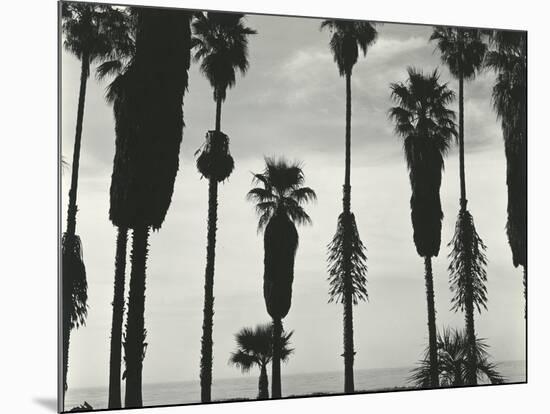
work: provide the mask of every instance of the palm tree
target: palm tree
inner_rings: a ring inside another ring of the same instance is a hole
[[[247,195],[249,201],[256,203],[256,211],[259,216],[258,232],[264,230],[264,282],[263,289],[266,308],[273,321],[272,391],[272,398],[281,398],[281,379],[280,372],[281,350],[280,340],[283,330],[282,320],[287,315],[291,305],[295,255],[298,247],[298,235],[295,224],[311,224],[311,219],[303,208],[303,204],[316,200],[316,194],[310,187],[303,187],[305,179],[300,163],[290,163],[284,159],[265,158],[266,167],[263,173],[254,174],[253,183],[262,186],[251,189]]]
[[[217,221],[218,183],[227,179],[233,170],[234,163],[229,151],[229,138],[221,132],[221,111],[222,103],[226,98],[227,89],[235,86],[237,69],[244,76],[248,68],[248,36],[257,32],[243,25],[243,14],[207,12],[209,13],[198,13],[192,25],[194,35],[191,46],[195,49],[194,60],[201,62],[200,69],[213,87],[213,96],[216,106],[215,130],[207,132],[205,145],[196,152],[202,152],[197,160],[197,169],[209,182],[207,249],[205,275],[203,322],[203,332],[201,342],[201,369],[200,373],[201,391],[201,402],[211,402],[212,364],[212,340],[214,305],[213,287],[214,283],[215,254]]]
[[[231,354],[230,363],[240,368],[243,373],[248,372],[254,366],[260,367],[260,374],[258,386],[258,399],[269,399],[267,365],[271,362],[273,355],[273,328],[271,324],[257,325],[256,328],[243,328],[234,336],[237,343],[237,350]],[[283,333],[280,339],[280,358],[285,363],[294,350],[289,347],[290,339],[294,331],[289,333]]]
[[[346,81],[346,114],[345,137],[345,173],[343,191],[343,210],[338,219],[336,234],[328,247],[329,277],[330,288],[329,292],[330,302],[334,301],[341,302],[344,308],[344,329],[343,340],[344,344],[345,384],[344,389],[346,393],[354,393],[353,365],[355,356],[353,337],[353,304],[357,304],[359,300],[367,300],[366,281],[367,270],[365,248],[360,238],[353,213],[351,211],[351,79],[353,67],[357,63],[360,48],[365,56],[369,47],[374,44],[377,38],[377,33],[374,23],[362,21],[326,20],[321,23],[321,29],[327,28],[331,31],[330,48],[339,71],[340,76],[344,76]]]
[[[441,206],[440,191],[442,172],[444,168],[444,158],[449,148],[452,139],[456,134],[454,119],[456,115],[448,107],[455,97],[454,92],[449,89],[446,84],[440,84],[438,70],[426,75],[413,68],[408,68],[408,82],[391,84],[391,98],[398,105],[390,109],[390,117],[395,123],[395,133],[404,139],[404,151],[408,169],[412,193],[410,201],[414,241],[418,255],[424,258],[428,319],[430,376],[430,386],[439,387],[436,334],[436,316],[433,284],[432,257],[438,256],[441,240],[441,230],[443,214]]]
[[[183,124],[182,102],[188,79],[187,72],[189,67],[191,42],[190,23],[191,16],[187,11],[141,8],[137,12],[136,50],[133,61],[117,79],[117,90],[113,105],[115,117],[116,147],[110,193],[111,199],[109,215],[112,222],[119,227],[133,229],[129,299],[125,339],[124,343],[126,371],[123,376],[126,381],[125,407],[142,407],[142,368],[146,350],[144,320],[146,266],[149,230],[160,230],[170,204],[179,163],[179,151],[182,138]]]
[[[448,387],[465,386],[467,378],[466,375],[469,363],[467,357],[468,348],[467,335],[462,331],[445,328],[442,333],[438,333],[437,337],[438,351],[438,370],[441,386]],[[476,339],[476,350],[477,354],[476,361],[476,375],[479,381],[487,380],[492,384],[500,384],[504,382],[504,378],[498,373],[496,365],[489,361],[488,347],[482,339]],[[429,388],[431,383],[430,376],[430,372],[429,351],[427,350],[424,358],[420,361],[418,366],[413,370],[409,381],[422,388]]]
[[[513,263],[515,267],[522,265],[524,272],[524,295],[526,300],[527,256],[527,132],[526,100],[527,86],[526,34],[522,32],[502,31],[493,31],[490,37],[493,48],[486,55],[485,65],[496,72],[497,76],[492,95],[494,108],[501,121],[507,162],[507,170],[508,202],[507,236],[512,251]]]
[[[63,378],[64,390],[67,389],[68,356],[71,330],[84,324],[87,314],[87,285],[85,267],[82,256],[82,247],[80,238],[76,233],[77,194],[79,165],[85,100],[87,82],[90,72],[90,66],[95,62],[102,61],[110,58],[113,54],[124,53],[128,46],[128,39],[124,24],[125,18],[123,12],[108,5],[63,2],[61,6],[62,26],[65,49],[81,61],[81,72],[75,136],[68,210],[67,215],[67,228],[62,239],[62,270],[63,279],[62,286],[63,320],[62,324],[63,336]]]
[[[466,330],[470,348],[469,357],[468,384],[473,385],[477,384],[476,367],[474,312],[475,305],[480,309],[476,299],[481,299],[477,296],[480,291],[485,292],[484,284],[486,280],[484,251],[486,248],[476,231],[473,219],[467,208],[464,155],[464,81],[474,79],[477,73],[482,67],[487,46],[482,39],[482,31],[477,29],[454,28],[448,27],[435,27],[430,39],[437,42],[437,47],[441,54],[442,61],[448,66],[451,73],[459,82],[459,136],[460,190],[460,209],[455,229],[455,234],[449,245],[452,249],[449,255],[451,262],[449,267],[451,288],[455,294],[453,301],[455,311],[461,310],[465,312]]]
[[[121,361],[123,320],[125,300],[125,278],[127,247],[128,229],[125,225],[118,226],[118,222],[112,221],[117,228],[113,303],[110,351],[108,409],[117,409],[122,408],[121,389]],[[122,87],[123,79],[122,75],[129,67],[135,54],[136,9],[130,9],[126,15],[126,26],[130,42],[129,46],[125,53],[115,56],[99,65],[96,71],[96,76],[99,81],[111,75],[118,75],[107,87],[106,99],[108,103],[120,108],[122,104],[123,94]],[[124,177],[120,176],[118,171],[114,170],[112,176],[112,180],[122,180],[117,186],[125,186]],[[129,137],[121,135],[120,139],[129,139]],[[120,122],[127,122],[128,119],[121,118]]]

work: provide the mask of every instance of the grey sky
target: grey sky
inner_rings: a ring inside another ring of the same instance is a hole
[[[246,78],[238,77],[236,87],[230,90],[222,111],[222,130],[229,135],[237,169],[220,190],[215,285],[214,351],[214,380],[242,375],[226,363],[234,346],[233,336],[241,327],[269,321],[262,297],[263,245],[253,207],[244,197],[251,186],[251,172],[263,169],[263,155],[280,155],[303,161],[307,184],[317,191],[318,203],[306,207],[314,226],[299,228],[300,244],[297,256],[292,308],[283,325],[292,330],[295,353],[283,368],[284,374],[342,370],[342,305],[327,304],[326,246],[334,234],[340,207],[343,178],[345,87],[328,49],[329,32],[319,32],[320,20],[249,15],[246,22],[259,33],[250,39],[250,68]],[[430,71],[439,66],[443,80],[456,90],[458,85],[441,65],[433,44],[428,43],[431,27],[388,24],[379,27],[379,40],[355,66],[352,82],[352,205],[362,238],[368,249],[368,288],[371,301],[355,307],[356,368],[412,366],[420,356],[427,341],[427,322],[422,259],[417,256],[412,239],[409,206],[410,189],[401,143],[387,117],[390,82],[403,81],[410,65]],[[185,129],[173,199],[162,229],[151,236],[147,276],[146,306],[147,354],[144,363],[144,383],[198,379],[206,240],[207,184],[197,173],[192,155],[203,142],[205,132],[213,127],[215,106],[209,84],[194,64],[190,71],[189,90],[184,99]],[[525,348],[521,270],[513,268],[505,233],[506,211],[505,159],[500,129],[489,100],[494,77],[488,72],[465,86],[466,168],[469,205],[479,232],[488,247],[489,311],[477,317],[477,332],[490,343],[496,361],[524,359]],[[114,152],[114,126],[112,110],[103,99],[105,84],[89,79],[85,110],[78,199],[77,231],[82,238],[89,285],[89,314],[87,326],[71,334],[69,382],[71,387],[107,385],[116,228],[108,220],[110,177]],[[434,260],[437,325],[463,327],[463,315],[451,313],[447,266],[448,242],[452,237],[458,207],[458,158],[454,147],[447,158],[441,191],[444,215],[441,252]],[[80,71],[79,61],[63,51],[62,152],[71,161]],[[64,174],[62,211],[65,216],[70,173]]]

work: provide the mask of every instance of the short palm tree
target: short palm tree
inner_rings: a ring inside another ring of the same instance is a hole
[[[524,272],[524,296],[526,296],[527,260],[527,120],[526,104],[527,89],[526,85],[527,77],[526,34],[521,32],[503,31],[493,31],[490,37],[493,47],[486,55],[485,65],[495,71],[497,76],[492,95],[494,108],[501,121],[507,164],[508,205],[507,234],[512,253],[514,267],[522,265]]]
[[[451,262],[449,266],[451,289],[455,294],[453,301],[455,311],[461,310],[465,312],[465,322],[470,348],[469,354],[470,366],[469,373],[467,377],[470,385],[475,385],[477,381],[475,370],[476,363],[474,313],[475,305],[480,310],[479,305],[484,303],[484,299],[479,296],[480,292],[486,293],[485,285],[486,280],[484,251],[486,248],[476,231],[473,218],[467,208],[464,155],[464,81],[474,79],[477,73],[482,67],[487,47],[482,38],[482,30],[474,29],[443,27],[435,27],[430,39],[437,42],[437,47],[441,54],[441,59],[448,67],[451,73],[459,81],[459,140],[460,208],[455,229],[455,234],[449,245],[452,249],[449,255]]]
[[[345,382],[344,389],[346,393],[354,392],[353,366],[355,353],[353,335],[353,304],[357,304],[359,300],[367,300],[366,281],[367,270],[365,248],[360,238],[354,215],[351,211],[351,79],[353,68],[357,62],[360,49],[365,56],[368,48],[374,44],[377,38],[377,33],[374,23],[363,21],[333,20],[324,20],[321,24],[321,29],[327,28],[331,31],[330,48],[339,71],[340,76],[345,77],[346,83],[345,159],[345,173],[343,191],[343,210],[338,219],[336,234],[328,247],[329,277],[330,288],[329,293],[330,301],[342,302],[344,309],[344,333],[343,337],[344,347]]]
[[[269,397],[267,366],[271,361],[273,356],[273,328],[271,324],[259,325],[254,328],[243,328],[234,336],[237,344],[237,350],[231,354],[230,363],[240,368],[243,372],[249,372],[252,367],[257,366],[260,370],[260,374],[258,386],[258,399],[268,399]],[[280,355],[281,361],[286,362],[293,351],[289,346],[293,330],[289,333],[283,333],[280,339]]]
[[[280,367],[281,355],[280,340],[283,330],[282,319],[288,314],[291,304],[295,256],[298,245],[298,235],[295,224],[311,224],[311,219],[303,208],[303,204],[316,200],[316,194],[311,188],[303,186],[305,179],[301,165],[297,163],[290,163],[284,159],[265,158],[266,167],[263,173],[254,174],[253,182],[262,186],[251,189],[247,195],[249,201],[256,203],[256,211],[259,216],[258,231],[264,230],[264,282],[263,289],[266,308],[273,321],[272,393],[272,398],[281,398],[281,384]]]
[[[206,143],[198,150],[197,169],[209,182],[207,252],[205,273],[203,331],[201,342],[201,369],[200,373],[201,389],[201,402],[211,402],[212,366],[212,340],[214,305],[213,287],[214,283],[215,255],[217,222],[218,184],[228,178],[235,165],[229,151],[229,139],[221,130],[221,113],[222,103],[226,98],[227,89],[235,86],[237,69],[243,76],[248,68],[248,36],[257,32],[243,25],[243,14],[207,12],[197,14],[193,23],[193,34],[192,45],[195,51],[194,60],[201,62],[200,69],[212,86],[214,99],[216,103],[215,130],[206,133]]]
[[[63,345],[63,376],[64,390],[67,389],[68,356],[71,330],[85,323],[87,312],[87,285],[85,267],[82,256],[82,249],[80,237],[76,233],[77,193],[81,142],[87,81],[90,73],[90,65],[108,59],[114,54],[121,53],[128,49],[129,41],[125,27],[125,13],[109,5],[63,2],[61,6],[62,28],[65,49],[81,61],[81,73],[74,146],[67,218],[67,229],[62,238],[62,261]]]
[[[410,202],[414,241],[418,255],[424,258],[426,294],[427,299],[429,341],[430,383],[432,387],[438,387],[438,370],[436,332],[436,318],[432,266],[432,257],[438,256],[441,240],[441,231],[443,214],[441,206],[440,189],[445,156],[456,133],[454,121],[455,113],[447,107],[454,101],[455,94],[444,84],[440,84],[437,69],[426,75],[413,68],[408,68],[409,77],[406,83],[391,83],[391,98],[398,105],[390,109],[390,117],[395,123],[395,133],[404,139],[404,151],[408,169],[412,193]]]
[[[467,335],[462,331],[445,328],[442,333],[438,333],[437,337],[438,351],[438,373],[441,386],[448,387],[452,387],[463,386],[467,384],[468,350]],[[477,354],[476,361],[476,376],[479,381],[488,381],[492,384],[500,384],[504,382],[504,378],[499,373],[495,364],[489,361],[488,347],[482,339],[476,339],[476,350]],[[429,356],[429,352],[427,349],[424,359],[420,361],[418,366],[413,370],[409,381],[422,388],[429,388],[431,384],[431,379]]]
[[[136,52],[133,61],[117,79],[118,84],[113,105],[115,117],[116,147],[110,193],[110,219],[117,227],[133,229],[130,282],[125,340],[124,344],[126,370],[123,376],[126,381],[125,407],[142,407],[142,371],[146,348],[144,320],[146,265],[150,229],[160,230],[171,202],[175,179],[179,166],[179,151],[182,138],[183,124],[182,101],[187,87],[191,40],[190,23],[191,15],[185,11],[146,8],[137,10]]]

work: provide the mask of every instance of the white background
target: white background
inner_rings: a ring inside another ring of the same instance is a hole
[[[13,0],[2,4],[0,26],[0,121],[1,228],[0,343],[0,411],[12,413],[46,413],[55,411],[56,372],[57,160],[57,6],[54,0]],[[548,240],[548,156],[549,150],[547,106],[549,61],[548,50],[547,12],[541,3],[479,0],[443,1],[429,0],[390,0],[383,2],[342,0],[327,3],[284,0],[273,1],[228,0],[139,0],[144,4],[288,14],[355,18],[377,20],[502,27],[529,30],[529,300],[529,350],[528,385],[522,385],[429,392],[411,392],[222,405],[166,408],[138,412],[189,413],[255,413],[259,410],[267,414],[288,411],[327,411],[358,410],[371,412],[452,413],[475,412],[498,413],[541,412],[548,403],[544,393],[548,392],[549,374],[548,294],[550,287],[546,261]]]

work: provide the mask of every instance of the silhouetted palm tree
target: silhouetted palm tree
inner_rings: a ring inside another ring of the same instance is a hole
[[[409,67],[408,72],[409,78],[406,83],[391,83],[391,98],[398,105],[390,109],[390,116],[395,123],[395,132],[404,139],[404,149],[409,175],[412,193],[410,201],[414,241],[418,255],[424,258],[428,317],[430,376],[432,387],[438,387],[437,347],[436,340],[436,315],[433,285],[432,258],[438,255],[441,241],[441,230],[443,214],[441,206],[440,191],[442,172],[444,168],[444,157],[456,132],[454,121],[456,115],[448,107],[455,97],[454,93],[444,84],[439,83],[439,75],[436,69],[428,75]]]
[[[460,209],[453,239],[448,245],[453,247],[450,254],[451,262],[449,267],[451,287],[455,294],[453,299],[455,311],[460,309],[465,312],[466,331],[470,347],[469,356],[470,366],[468,378],[468,383],[473,386],[478,382],[475,369],[476,365],[474,314],[474,307],[482,303],[476,303],[476,298],[481,299],[478,295],[481,291],[485,296],[486,289],[484,285],[486,280],[484,251],[486,248],[476,231],[473,219],[467,208],[464,155],[464,80],[470,80],[475,78],[476,74],[482,67],[487,46],[482,39],[482,31],[477,29],[456,28],[448,27],[435,27],[430,39],[437,42],[437,47],[441,54],[442,61],[448,66],[451,73],[459,81],[459,137],[460,187]]]
[[[194,36],[191,43],[195,51],[194,59],[201,62],[201,71],[209,81],[213,89],[213,95],[216,105],[215,130],[207,132],[205,145],[196,152],[202,152],[197,160],[197,169],[209,182],[207,253],[205,275],[205,289],[203,317],[203,331],[201,343],[201,369],[200,373],[201,389],[201,402],[211,402],[212,364],[212,340],[214,304],[213,288],[214,282],[215,253],[217,222],[218,184],[228,178],[235,166],[229,151],[229,138],[221,132],[221,106],[226,97],[227,89],[233,87],[236,81],[236,71],[239,70],[243,76],[248,68],[248,36],[257,32],[243,25],[244,14],[207,12],[209,13],[198,13],[192,25]]]
[[[267,311],[273,320],[272,398],[281,398],[281,385],[280,368],[281,352],[279,340],[283,333],[282,319],[287,315],[291,305],[295,255],[298,245],[298,235],[295,224],[311,224],[311,219],[302,207],[305,203],[316,200],[316,194],[310,187],[303,187],[305,178],[300,163],[290,163],[283,158],[277,160],[273,158],[265,158],[266,167],[263,173],[254,174],[253,183],[263,186],[254,188],[246,195],[248,200],[256,203],[256,211],[259,216],[258,232],[264,229],[264,281],[263,290]]]
[[[126,370],[123,376],[126,380],[125,407],[138,407],[142,405],[142,368],[146,349],[144,319],[146,262],[148,251],[148,238],[150,229],[157,230],[161,227],[170,204],[179,163],[179,150],[182,138],[183,121],[182,100],[188,81],[187,71],[189,67],[191,42],[190,23],[191,15],[185,11],[144,8],[138,9],[135,57],[127,69],[117,79],[118,84],[114,104],[116,136],[116,148],[111,185],[110,219],[116,226],[133,229],[130,284],[125,342],[124,343]]]
[[[85,323],[85,319],[87,315],[87,285],[85,268],[82,258],[82,250],[81,241],[76,232],[77,195],[79,166],[84,110],[87,80],[90,73],[90,66],[95,62],[102,61],[109,58],[114,54],[124,52],[128,46],[128,39],[124,24],[124,12],[110,6],[82,3],[72,3],[64,2],[61,7],[62,17],[62,27],[65,49],[81,61],[81,72],[74,147],[73,154],[71,179],[67,217],[67,228],[62,240],[62,286],[63,320],[62,324],[63,336],[63,381],[65,391],[67,387],[68,356],[70,337],[70,331]]]
[[[264,325],[258,325],[255,329],[249,328],[244,328],[235,335],[237,346],[237,350],[231,354],[230,363],[240,368],[244,372],[249,372],[252,367],[256,365],[260,368],[260,374],[258,386],[258,399],[268,399],[269,397],[267,366],[272,360],[273,352],[273,328],[271,323]],[[294,350],[288,347],[293,331],[289,333],[283,333],[280,339],[280,358],[285,363]]]
[[[368,48],[377,40],[377,33],[374,23],[362,21],[326,20],[321,23],[321,29],[327,28],[331,31],[330,48],[339,71],[340,76],[344,76],[346,81],[346,113],[345,136],[345,173],[343,191],[343,210],[338,219],[336,234],[328,248],[329,274],[330,288],[329,293],[330,301],[337,301],[342,303],[344,308],[344,330],[343,340],[344,344],[345,382],[344,389],[346,393],[354,393],[353,365],[355,356],[353,337],[353,304],[357,304],[359,300],[367,300],[366,281],[367,270],[365,248],[360,238],[353,213],[351,211],[351,82],[352,70],[359,57],[359,48],[365,56]]]
[[[501,121],[507,162],[508,205],[507,234],[512,253],[514,267],[522,265],[524,272],[524,295],[526,299],[527,257],[527,104],[526,100],[527,86],[526,34],[521,32],[503,31],[494,31],[490,37],[494,48],[486,54],[485,65],[496,72],[497,76],[492,95],[494,108]]]
[[[468,347],[467,336],[465,332],[446,328],[441,335],[439,332],[437,337],[438,351],[438,368],[440,384],[445,387],[462,386],[467,384],[468,356]],[[498,373],[496,365],[489,361],[488,347],[482,339],[476,339],[476,373],[477,379],[481,381],[486,380],[493,384],[500,384],[504,382],[504,378]],[[425,357],[413,371],[409,381],[422,388],[429,388],[431,383],[431,377],[429,357],[429,352],[427,349]]]
[[[111,333],[109,376],[109,386],[108,409],[118,409],[122,407],[121,390],[121,362],[122,340],[122,330],[125,300],[124,296],[128,230],[126,226],[118,227],[116,223],[112,223],[117,227],[115,262],[114,289],[112,307],[113,307]],[[128,37],[128,47],[123,51],[119,51],[111,56],[111,60],[105,61],[96,68],[96,76],[99,81],[111,76],[118,75],[107,87],[106,99],[108,103],[113,104],[117,101],[116,105],[120,108],[122,96],[121,88],[123,80],[121,76],[131,63],[135,53],[135,36],[137,13],[135,8],[127,9],[125,16],[125,25]],[[112,180],[119,180],[117,173],[113,172]],[[128,122],[128,119],[121,119],[120,122]],[[118,183],[120,187],[126,183]],[[120,137],[124,139],[129,137]]]

